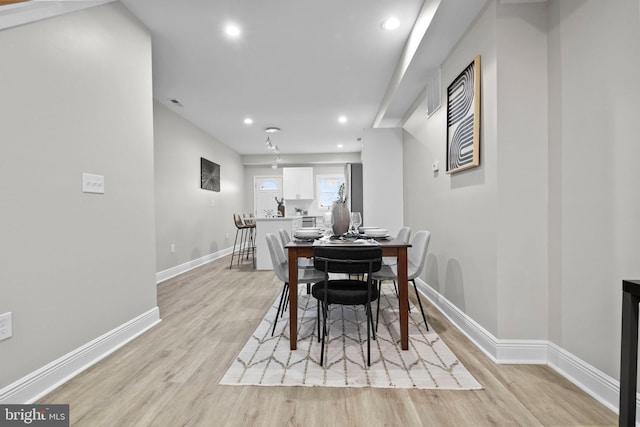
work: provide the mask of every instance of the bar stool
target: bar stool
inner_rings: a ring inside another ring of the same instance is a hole
[[[236,227],[236,235],[234,240],[234,244],[230,266],[230,270],[232,268],[234,256],[238,253],[238,266],[242,258],[246,245],[247,240],[247,236],[251,233],[251,226],[244,223],[241,216],[236,213],[233,214],[234,224]],[[238,247],[238,234],[240,234],[240,241]]]

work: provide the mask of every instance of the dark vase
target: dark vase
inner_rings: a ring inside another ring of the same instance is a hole
[[[285,206],[283,205],[278,205],[277,210],[278,208],[279,216],[281,217],[285,217]]]
[[[335,203],[332,208],[333,230],[334,235],[341,235],[345,233],[349,230],[350,222],[350,214],[346,204],[342,203]]]

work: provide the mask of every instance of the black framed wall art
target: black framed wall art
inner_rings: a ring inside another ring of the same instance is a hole
[[[220,192],[220,165],[216,163],[210,161],[204,158],[201,158],[201,183],[200,185],[202,189],[218,192]]]
[[[447,88],[447,173],[454,173],[478,166],[480,161],[480,57],[479,54],[454,80]]]

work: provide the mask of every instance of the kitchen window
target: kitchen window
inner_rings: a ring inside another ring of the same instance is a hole
[[[317,186],[316,184],[318,205],[319,208],[330,208],[337,199],[340,186],[345,182],[344,175],[317,175],[316,178]]]

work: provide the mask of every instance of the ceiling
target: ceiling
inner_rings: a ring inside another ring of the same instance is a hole
[[[152,36],[154,98],[240,154],[267,154],[265,128],[271,126],[281,128],[271,139],[283,154],[360,152],[363,128],[398,126],[424,88],[428,77],[435,71],[488,0],[318,0],[120,0],[124,5],[150,29]],[[105,1],[32,1],[11,6],[28,5],[31,10],[38,6],[61,11],[61,6],[100,4]],[[382,20],[393,15],[401,22],[399,28],[389,32],[381,28]],[[224,26],[232,22],[242,30],[240,36],[232,39],[225,35]],[[346,123],[338,123],[338,116],[346,116]],[[243,123],[247,117],[254,119],[251,125]],[[3,17],[4,6],[0,8],[0,22]]]

